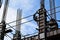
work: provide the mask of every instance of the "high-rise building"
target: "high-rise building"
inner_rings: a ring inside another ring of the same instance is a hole
[[[17,16],[16,21],[17,19],[16,24],[16,31],[14,35],[13,40],[21,40],[21,32],[20,31],[21,27],[21,23],[22,11],[23,10],[19,9],[17,11]]]

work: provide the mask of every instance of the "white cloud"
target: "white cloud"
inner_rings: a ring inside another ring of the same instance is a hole
[[[0,9],[0,23],[2,19],[3,9],[4,6],[2,4],[2,7]]]
[[[8,23],[15,20],[16,18],[16,9],[14,9],[10,7],[8,7],[6,18],[6,22]],[[2,6],[0,10],[0,22],[1,22],[3,14],[4,7],[3,3]],[[8,39],[6,36],[4,40],[11,40],[8,36]]]
[[[24,35],[31,34],[37,31],[35,28],[37,28],[37,25],[33,24],[35,23],[27,22],[29,23],[22,24],[21,29],[22,34]],[[23,23],[28,21],[29,20],[23,19],[22,22]],[[31,30],[32,30],[32,31],[31,32]]]
[[[33,6],[31,2],[34,2],[31,0],[10,0],[11,4],[10,2],[10,7],[11,5],[15,7],[24,9],[25,10],[29,10],[33,8]]]
[[[33,6],[31,3],[31,0],[27,0],[23,1],[25,0],[20,0],[20,3],[22,7],[28,10],[29,10],[34,7]]]
[[[13,21],[16,20],[16,17],[17,15],[16,14],[17,14],[17,10],[13,8],[10,7],[8,7],[7,16],[6,16],[6,21],[8,23]],[[26,23],[26,24],[22,25],[23,27],[21,27],[21,29],[24,35],[24,33],[27,34],[28,31],[32,31],[30,29],[27,31],[27,29],[26,26],[28,25],[28,26],[30,26],[30,28],[32,28],[32,30],[34,29],[33,27],[35,27],[35,24],[29,22],[29,23]],[[25,19],[22,20],[22,24],[24,22],[29,21]],[[15,23],[10,24],[12,27],[13,25],[17,25]],[[26,31],[24,32],[24,31]],[[32,32],[33,32],[33,31]]]
[[[27,25],[28,25],[34,28],[38,25],[33,24],[35,23],[29,22],[24,24]],[[30,20],[24,19],[22,19],[22,23],[29,21]]]
[[[33,8],[33,4],[32,6],[29,0],[24,0],[26,1],[22,0],[18,0],[14,1],[16,0],[11,0],[11,4],[13,4],[9,6],[8,9],[6,19],[7,24],[8,23],[13,21],[17,19],[16,18],[17,10],[16,9],[11,7],[12,6],[16,6],[16,3],[20,4],[20,5],[23,9],[27,11],[28,10],[29,10]],[[23,25],[22,30],[23,32],[26,31],[25,33],[29,32],[27,30],[26,28],[25,30],[25,26],[28,26],[26,25],[31,26],[32,30],[31,28],[32,31],[34,26],[36,26],[32,23],[27,23]],[[4,6],[2,4],[2,8],[0,10],[0,20],[1,20],[3,12],[3,10]],[[23,20],[22,21],[22,22],[26,22],[28,20],[25,19]],[[14,23],[11,25],[16,25]],[[29,31],[31,32],[30,29]],[[15,4],[14,5],[14,3],[15,3]],[[7,38],[7,40],[8,40],[8,39]]]
[[[12,8],[8,7],[7,16],[6,20],[8,20],[6,22],[8,23],[13,21],[17,19],[16,18],[17,10]]]

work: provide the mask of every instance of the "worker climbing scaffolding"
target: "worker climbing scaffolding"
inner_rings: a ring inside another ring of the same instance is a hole
[[[44,33],[45,35],[44,36],[45,36],[45,40],[47,40],[47,31],[57,30],[58,29],[58,25],[55,19],[52,18],[49,21],[47,21],[47,12],[45,8],[45,4],[44,4],[45,0],[41,0],[40,4],[41,6],[40,6],[40,9],[33,15],[33,18],[37,23],[39,27],[38,31],[40,32],[38,33],[39,39],[40,39],[40,35],[39,35],[40,33]],[[55,15],[52,15],[51,17]],[[55,13],[55,10],[54,13]],[[39,14],[37,15],[37,14]],[[49,22],[47,23],[47,22]],[[51,13],[52,14],[52,13]],[[49,26],[48,25],[49,25]]]

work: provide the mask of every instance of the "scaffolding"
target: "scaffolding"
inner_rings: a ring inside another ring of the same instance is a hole
[[[14,31],[17,31],[18,29],[17,30],[14,28],[15,27],[19,26],[19,25],[25,24],[25,23],[31,22],[35,20],[37,23],[39,27],[37,30],[40,32],[35,32],[35,33],[33,33],[33,35],[32,34],[24,35],[23,37],[22,34],[20,34],[21,31],[19,31],[19,34],[18,34],[19,35],[18,38],[20,38],[20,39],[18,39],[18,40],[60,40],[59,36],[60,37],[60,29],[58,29],[58,24],[57,21],[59,21],[60,22],[60,20],[58,20],[56,19],[56,13],[60,12],[60,11],[56,12],[56,10],[57,8],[60,8],[60,6],[57,7],[55,7],[55,0],[49,0],[49,3],[50,3],[50,10],[47,10],[45,9],[45,5],[44,5],[45,0],[41,0],[41,2],[40,2],[41,6],[40,9],[37,10],[36,13],[33,14],[33,15],[29,15],[29,16],[20,19],[18,19],[9,23],[6,23],[4,22],[5,25],[0,24],[0,29],[2,26],[6,27],[7,24],[10,27],[6,28],[7,30],[8,28],[12,28]],[[20,20],[25,19],[25,18],[29,18],[29,17],[33,16],[34,20],[33,19],[23,23],[17,24],[17,25],[12,26],[10,24],[18,21],[21,22]],[[6,34],[6,37],[9,37],[11,40],[14,39],[15,35],[18,35],[13,33],[9,33],[14,36],[12,37],[11,36]],[[4,13],[6,13],[7,8],[6,7],[9,7],[7,5],[5,5],[5,9],[4,9],[5,10]],[[3,38],[2,37],[0,37],[1,38],[1,40],[4,40],[5,35],[3,34],[1,36],[3,36]],[[49,21],[47,21],[48,16],[50,16],[51,19],[49,19]],[[6,17],[5,17],[5,15],[3,16],[3,18],[5,20]],[[46,12],[50,11],[50,14]],[[11,31],[11,30],[9,30],[5,32]],[[6,2],[6,4],[9,4]],[[4,31],[5,31],[5,28],[4,28]],[[36,16],[38,14],[38,16]],[[15,40],[17,40],[16,38]],[[47,14],[49,14],[47,15]],[[52,24],[54,24],[52,25]],[[49,26],[47,27],[47,26]],[[47,30],[47,29],[49,29]],[[17,38],[17,36],[16,37]],[[42,36],[44,36],[42,37]],[[7,1],[7,0],[6,0]],[[20,15],[21,16],[21,15]],[[20,30],[20,29],[19,29]],[[4,33],[4,32],[3,32]],[[17,32],[16,32],[17,33]],[[37,33],[37,34],[36,34]],[[35,35],[34,34],[35,34]],[[31,35],[31,36],[30,35]],[[56,38],[56,39],[55,38]]]

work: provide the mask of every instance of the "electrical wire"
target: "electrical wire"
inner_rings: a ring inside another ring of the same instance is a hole
[[[9,24],[20,20],[31,17],[32,16],[34,15],[29,15],[29,16],[22,18],[18,20],[16,20],[5,24]],[[60,8],[60,6],[56,7],[55,8],[59,8]],[[51,10],[55,9],[53,7],[53,9],[51,9]],[[49,11],[50,11],[50,10],[46,10]],[[50,13],[50,15],[51,15],[51,14]]]
[[[29,16],[22,18],[18,20],[16,20],[5,24],[9,24],[20,20],[31,17],[32,16],[34,15],[29,15]]]
[[[9,24],[7,25],[11,27],[8,28],[13,28],[15,31],[16,29],[15,30],[13,27],[23,24],[33,21],[34,20],[30,20],[28,21],[17,25],[11,26]],[[58,12],[55,13],[57,13],[60,12],[59,10]],[[60,20],[56,20],[59,21],[60,21]],[[28,34],[31,35],[33,34]],[[12,32],[11,34],[13,34]]]
[[[13,27],[23,24],[33,21],[34,20],[30,20],[26,22],[16,25],[13,26],[9,25],[9,24],[20,20],[31,17],[32,16],[34,15],[30,15],[21,19],[17,20],[7,23],[6,24],[15,30],[17,30],[13,28]],[[26,35],[24,36],[33,35],[31,34],[36,34],[37,32],[34,33]],[[12,39],[9,35],[5,35],[7,36]],[[56,8],[60,8],[60,6],[56,7]],[[55,13],[57,13],[60,12],[59,10],[58,12]],[[60,23],[60,20],[56,20],[59,21]],[[52,10],[55,8],[52,9],[50,10]],[[48,11],[50,11],[49,9]],[[49,13],[48,15],[50,15]],[[11,34],[13,34],[12,32]]]
[[[9,27],[15,30],[17,29],[12,28],[14,27],[8,24],[8,26],[11,26]]]
[[[39,32],[33,32],[35,33],[25,35],[21,37],[24,37],[32,35],[37,33]]]
[[[34,21],[35,20],[29,20],[29,21],[19,24],[12,26],[8,24],[6,25],[11,26],[7,28],[13,28],[15,30],[13,27],[23,24]]]
[[[47,14],[48,18],[50,19],[48,15],[49,15],[49,13],[47,11],[48,16]],[[51,16],[50,15],[50,17],[51,17]]]
[[[15,30],[13,27],[23,24],[33,21],[34,20],[29,20],[29,21],[16,25],[12,26],[8,24],[8,26],[11,26],[7,28],[13,28],[15,31],[16,29]],[[55,13],[57,13],[60,12],[59,10],[58,12]],[[59,21],[60,23],[60,20],[56,20]]]
[[[13,28],[15,31],[16,29],[15,30],[13,27],[23,24],[33,21],[34,20],[30,20],[28,21],[17,25],[11,26],[9,24],[20,20],[31,17],[32,16],[34,15],[30,15],[21,19],[17,20],[7,23],[6,24],[11,27],[8,28]],[[23,36],[33,35],[31,34],[36,34],[37,32],[34,33],[26,35]],[[7,36],[12,39],[8,34]],[[60,12],[60,11],[57,11],[59,12],[55,12],[58,13]],[[48,16],[50,15],[52,14],[48,14]],[[60,6],[58,7],[55,8],[59,8]],[[59,21],[60,23],[60,20],[56,20]],[[52,8],[51,10],[53,10]],[[48,11],[50,11],[49,9]],[[12,32],[11,34],[13,34]],[[53,14],[54,14],[54,13],[53,12]]]
[[[52,14],[50,14],[46,15],[52,17],[50,15]],[[60,11],[57,11],[59,12],[55,12],[58,13],[60,12]],[[53,12],[53,14],[54,14],[54,13]],[[57,20],[56,19],[56,21],[57,21]]]
[[[12,26],[8,24],[8,26],[11,26],[7,28],[13,28],[15,31],[16,29],[15,30],[13,27],[26,23],[33,21],[34,20],[31,20],[26,22],[13,26]],[[12,32],[11,34],[13,34]]]
[[[14,26],[10,26],[9,24],[7,25],[11,27],[8,28],[13,28],[15,31],[16,29],[15,30],[13,27],[26,23],[33,21],[34,20],[29,20],[29,21],[22,23]],[[11,34],[13,34],[12,32]]]
[[[28,21],[23,23],[13,26],[12,27],[13,27],[24,24],[35,20],[30,20]],[[10,26],[10,27],[8,27],[9,29],[11,26],[8,24],[6,24]],[[60,12],[60,11],[57,11],[59,12],[55,12],[58,13]],[[54,14],[54,13],[53,12],[53,14]],[[49,17],[49,19],[50,19],[50,18]]]
[[[59,22],[60,22],[60,20],[55,20]]]
[[[6,34],[6,38],[7,36],[12,39],[9,35]]]

